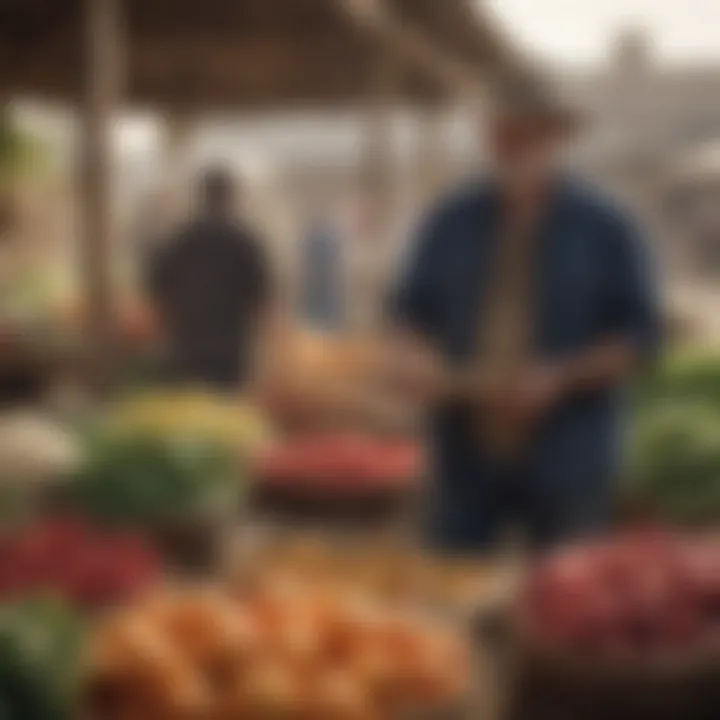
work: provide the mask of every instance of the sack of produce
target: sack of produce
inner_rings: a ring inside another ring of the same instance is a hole
[[[677,538],[663,533],[648,533],[562,551],[530,569],[513,612],[516,674],[512,695],[519,706],[518,718],[553,717],[552,712],[572,712],[571,717],[647,719],[711,718],[720,703],[720,537]]]

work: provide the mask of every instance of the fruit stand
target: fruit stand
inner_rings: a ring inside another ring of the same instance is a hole
[[[290,328],[283,338],[283,352],[266,365],[259,396],[279,431],[279,440],[259,456],[254,472],[253,501],[255,511],[289,522],[321,520],[324,525],[356,521],[363,525],[374,519],[381,523],[403,518],[423,488],[427,467],[414,418],[378,388],[384,350],[380,343],[369,338],[317,332],[301,328]]]
[[[697,719],[716,706],[720,655],[720,550],[717,533],[699,528],[686,532],[628,529],[600,541],[565,549],[527,565],[495,559],[433,557],[421,551],[411,535],[372,533],[362,526],[301,528],[256,512],[250,505],[254,475],[312,492],[355,499],[394,476],[401,487],[421,459],[395,436],[318,432],[301,438],[295,431],[284,437],[248,400],[220,398],[196,391],[153,392],[117,400],[93,417],[91,430],[75,427],[78,445],[32,466],[34,475],[61,472],[65,479],[53,483],[54,506],[27,510],[0,535],[0,658],[0,687],[17,687],[5,700],[11,717],[74,719],[78,707],[94,719],[164,717],[169,719],[230,717],[334,720],[416,718],[556,718],[559,705],[587,718],[680,718],[689,707]],[[213,538],[204,552],[188,557],[188,548],[167,532],[170,525],[193,529],[195,551],[200,537]],[[29,623],[43,635],[43,650],[34,649]],[[654,715],[661,688],[665,715]],[[57,672],[57,653],[64,653],[66,668]]]
[[[470,644],[461,621],[490,585],[491,569],[435,562],[392,540],[369,540],[367,534],[326,532],[310,536],[276,522],[269,526],[267,540],[258,541],[258,526],[247,508],[254,470],[274,464],[297,440],[283,446],[262,415],[247,402],[211,396],[197,391],[143,393],[115,401],[72,429],[76,442],[72,450],[32,467],[33,474],[63,477],[36,481],[38,506],[30,507],[0,535],[0,598],[5,609],[0,620],[0,644],[8,658],[0,688],[23,682],[5,701],[10,717],[71,718],[79,705],[94,718],[144,717],[151,707],[155,718],[213,717],[219,706],[246,717],[315,717],[319,718],[374,717],[376,705],[391,717],[458,710],[466,703],[470,679]],[[343,492],[363,491],[393,474],[400,478],[415,470],[417,458],[392,439],[356,439],[343,435],[336,458],[330,454],[324,480],[339,472],[354,472]],[[204,539],[215,538],[205,554],[191,556],[167,527],[193,528],[200,519]],[[34,657],[23,629],[10,627],[17,618],[36,623],[47,647],[47,660]],[[56,643],[63,649],[67,673],[53,675],[54,649]],[[328,437],[315,436],[316,460],[323,457]],[[379,450],[375,466],[358,460]],[[41,502],[45,481],[53,502]],[[225,680],[209,683],[207,673],[219,673]],[[49,628],[35,618],[50,616]]]
[[[248,524],[245,502],[257,462],[268,480],[307,480],[315,491],[342,476],[343,492],[418,476],[414,448],[396,447],[373,427],[372,437],[333,437],[329,464],[327,438],[309,438],[310,452],[293,437],[282,454],[258,459],[255,450],[267,438],[250,406],[192,395],[156,397],[100,409],[90,428],[76,428],[83,450],[75,468],[62,470],[64,483],[53,487],[50,517],[28,516],[1,535],[0,584],[7,602],[0,616],[0,718],[31,720],[195,720],[220,718],[331,720],[385,720],[457,714],[478,718],[480,705],[469,703],[471,665],[466,615],[492,593],[494,568],[471,561],[455,564],[385,547],[324,554],[290,538],[295,553],[263,547],[236,567],[231,552],[227,567],[211,562],[226,543],[227,523]],[[124,85],[132,101],[149,102],[171,115],[208,106],[250,109],[294,106],[300,99],[325,106],[364,103],[375,121],[379,107],[400,99],[425,105],[446,99],[469,76],[472,86],[506,49],[487,40],[468,65],[465,49],[473,43],[473,15],[465,2],[391,2],[393,13],[367,12],[367,3],[157,2],[94,0],[81,3],[0,3],[9,63],[2,90],[81,100],[83,303],[70,309],[69,322],[87,328],[94,381],[104,387],[116,360],[118,326],[109,268],[114,244],[110,136]],[[218,541],[188,564],[186,550],[218,532]],[[331,391],[317,402],[326,426],[337,396]],[[331,534],[322,544],[337,549],[339,539]],[[386,96],[388,74],[395,80],[392,98]],[[457,46],[461,70],[449,55]],[[147,329],[140,312],[139,334]]]

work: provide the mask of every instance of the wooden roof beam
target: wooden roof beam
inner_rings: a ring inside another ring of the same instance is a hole
[[[422,33],[400,21],[382,0],[337,0],[356,22],[380,38],[388,46],[394,48],[405,59],[439,81],[452,92],[467,99],[477,98],[483,94],[483,83],[479,80],[475,71],[464,63],[449,57]]]

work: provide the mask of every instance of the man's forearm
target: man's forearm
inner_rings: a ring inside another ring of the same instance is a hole
[[[560,372],[564,374],[562,381],[567,393],[573,393],[590,391],[620,382],[633,372],[638,363],[638,351],[633,342],[626,337],[609,338],[594,345],[574,356],[562,364]]]

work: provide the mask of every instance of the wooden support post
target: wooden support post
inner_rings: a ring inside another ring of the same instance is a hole
[[[389,219],[393,209],[393,174],[395,169],[392,116],[396,70],[395,58],[382,48],[378,48],[375,59],[375,65],[368,91],[364,144],[362,161],[363,191],[370,215],[370,225],[372,229],[372,237],[368,238],[370,242],[381,245],[385,243]]]
[[[195,189],[193,185],[194,178],[188,177],[190,154],[193,142],[196,140],[200,122],[198,114],[182,112],[169,114],[163,125],[163,174],[168,180],[163,189],[163,204],[172,219],[187,215],[185,208],[194,195]]]
[[[116,346],[115,342],[112,281],[112,258],[115,230],[115,220],[112,177],[113,165],[112,131],[119,100],[121,75],[120,40],[120,0],[84,0],[84,29],[86,81],[81,116],[81,130],[80,147],[82,167],[81,200],[82,233],[81,252],[87,337],[86,350],[89,354],[91,381],[95,389],[106,388],[111,379]]]
[[[382,302],[392,242],[392,227],[396,208],[395,165],[392,120],[394,85],[396,74],[395,58],[379,48],[376,57],[376,67],[367,99],[367,111],[364,131],[361,175],[362,181],[360,191],[365,216],[361,254],[363,258],[358,271],[360,276],[356,278],[355,307],[359,309],[357,321],[360,330],[372,332],[376,329],[381,319]]]
[[[170,172],[180,169],[187,160],[188,152],[193,141],[195,140],[200,122],[199,117],[193,113],[171,113],[165,118],[163,127],[164,137],[164,159],[167,165],[166,170]]]
[[[373,31],[379,41],[410,65],[423,70],[431,77],[435,78],[454,94],[473,99],[484,94],[485,89],[478,79],[476,71],[465,63],[449,56],[431,40],[397,15],[383,0],[342,0],[341,5],[359,24]]]
[[[367,241],[375,245],[384,243],[384,234],[387,229],[388,214],[392,211],[392,202],[393,147],[390,108],[385,105],[378,104],[370,108],[364,130],[365,135],[363,144],[364,148],[362,160],[362,191],[368,212],[368,236]]]

